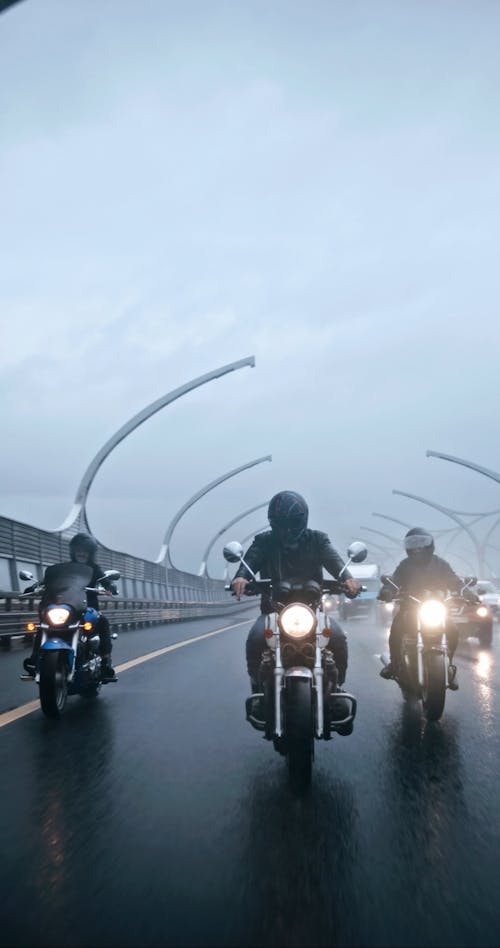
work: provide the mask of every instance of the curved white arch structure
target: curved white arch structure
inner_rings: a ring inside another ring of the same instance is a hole
[[[241,513],[223,526],[214,536],[208,544],[203,556],[198,575],[201,576],[208,576],[207,561],[211,550],[216,541],[232,526],[248,515],[258,510],[268,506],[269,501],[267,501],[250,508]]]
[[[222,376],[247,366],[255,367],[255,357],[251,356],[244,359],[230,363],[194,379],[175,389],[156,400],[134,416],[116,432],[103,446],[90,463],[83,476],[78,488],[73,505],[64,522],[55,532],[62,533],[69,537],[81,529],[91,532],[87,519],[86,505],[90,488],[99,469],[115,447],[143,423],[163,408],[192,390]]]
[[[240,466],[214,480],[201,489],[184,504],[174,516],[167,529],[161,550],[156,562],[163,564],[168,568],[175,569],[170,556],[170,546],[171,538],[175,528],[182,517],[195,503],[218,485],[242,472],[263,462],[272,460],[272,455],[267,455]]]

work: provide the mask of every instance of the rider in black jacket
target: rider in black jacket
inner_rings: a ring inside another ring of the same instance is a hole
[[[337,579],[344,565],[343,560],[331,544],[327,535],[319,531],[307,529],[308,507],[305,500],[298,494],[292,491],[282,491],[271,499],[268,509],[268,518],[272,530],[257,535],[243,558],[253,572],[276,583],[280,580],[302,582],[313,580],[321,584],[323,577],[323,567]],[[271,602],[264,595],[261,600],[261,614],[250,630],[246,644],[247,666],[253,693],[259,692],[258,675],[265,643],[265,615],[271,611]],[[331,621],[332,632],[329,646],[334,656],[338,671],[340,685],[345,679],[348,659],[347,638],[337,622]],[[243,563],[236,573],[231,585],[236,597],[240,598],[251,576]],[[348,594],[355,597],[361,585],[345,570],[341,576]]]
[[[434,541],[432,535],[424,529],[416,527],[409,530],[404,541],[407,557],[399,563],[390,579],[403,591],[421,599],[425,591],[460,592],[464,585],[462,580],[453,570],[448,562],[434,554]],[[389,638],[390,661],[379,674],[385,679],[395,678],[400,660],[401,645],[407,613],[402,607],[395,615],[392,622]],[[448,621],[446,628],[450,664],[449,669],[449,688],[457,691],[456,668],[452,663],[458,640],[458,630],[452,622]],[[398,594],[393,587],[384,586],[377,597],[383,601],[390,601]],[[464,590],[464,597],[480,601],[470,590]]]
[[[97,550],[97,543],[90,535],[83,533],[77,533],[71,540],[69,544],[71,561],[88,565],[93,571],[90,585],[94,587],[99,584],[111,593],[116,595],[117,591],[115,584],[105,578],[103,569],[94,561]],[[100,638],[101,672],[101,680],[105,683],[116,680],[116,675],[111,663],[112,643],[109,622],[106,616],[101,613],[95,628]],[[45,588],[39,606],[40,610],[50,603],[51,577],[60,564],[56,564],[46,568],[43,580]],[[36,660],[41,638],[40,631],[34,639],[32,655],[24,660],[23,666],[28,675],[34,675],[36,670]],[[87,605],[99,611],[98,598],[97,593],[89,591],[87,595]]]

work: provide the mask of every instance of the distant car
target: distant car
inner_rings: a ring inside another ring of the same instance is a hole
[[[459,632],[466,637],[472,636],[478,638],[480,643],[483,647],[487,647],[492,644],[493,636],[493,615],[490,608],[482,602],[480,604],[461,601],[457,601],[450,606],[449,612],[452,622],[458,627]]]
[[[353,577],[359,581],[364,588],[355,599],[350,599],[342,595],[339,606],[340,618],[345,619],[362,616],[373,616],[375,612],[377,595],[380,588],[380,571],[378,565],[362,563],[364,564],[350,566],[350,572]]]
[[[481,598],[481,602],[489,608],[495,618],[500,617],[500,592],[491,581],[485,580],[477,580],[477,584],[474,588],[474,592]]]

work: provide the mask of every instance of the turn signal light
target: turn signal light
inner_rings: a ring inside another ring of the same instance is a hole
[[[91,622],[84,622],[83,627],[84,630],[87,631],[91,631],[93,626]]]
[[[31,621],[26,623],[26,630],[30,632],[34,632],[36,629],[36,624],[33,622]]]

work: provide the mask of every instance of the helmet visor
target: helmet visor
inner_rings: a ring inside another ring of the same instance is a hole
[[[417,534],[405,537],[404,543],[406,552],[427,549],[433,546],[433,537],[429,534]]]
[[[297,542],[305,531],[305,522],[306,518],[301,515],[290,517],[282,520],[270,520],[271,530],[283,541],[289,543],[293,543]]]

